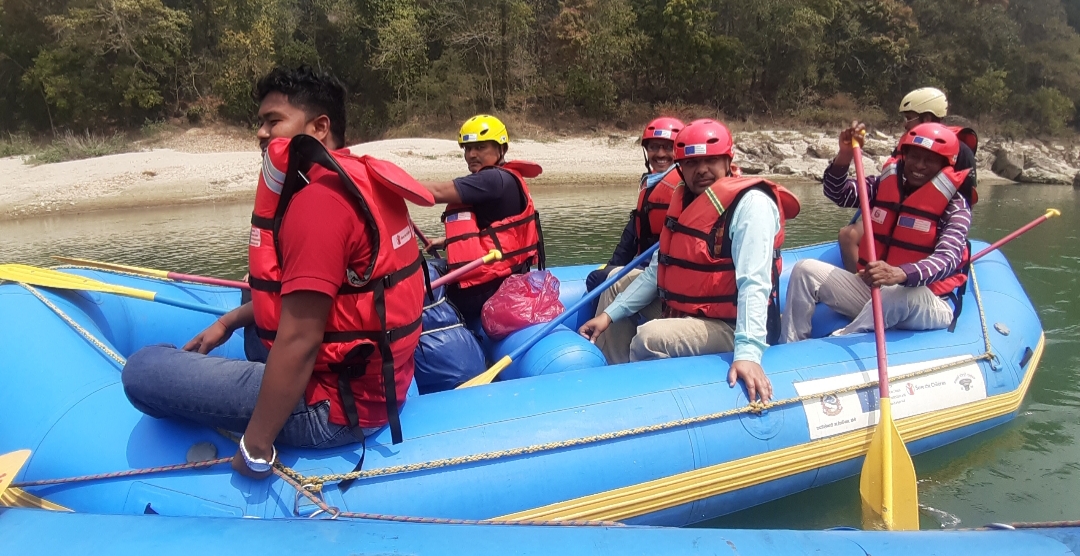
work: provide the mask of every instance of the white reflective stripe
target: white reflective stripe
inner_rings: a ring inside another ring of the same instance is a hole
[[[933,178],[932,182],[939,192],[947,199],[951,199],[957,191],[955,184],[946,176],[944,172],[940,172]]]
[[[263,179],[268,188],[276,194],[280,195],[282,190],[285,177],[285,173],[274,167],[269,155],[268,149],[264,154],[262,168],[262,173]]]
[[[897,165],[895,163],[887,165],[883,168],[878,180],[879,183],[890,177],[895,176],[897,172]]]

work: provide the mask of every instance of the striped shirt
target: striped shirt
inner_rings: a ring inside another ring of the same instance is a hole
[[[962,265],[962,255],[971,223],[972,213],[969,203],[961,194],[955,193],[950,201],[938,223],[938,235],[934,252],[925,258],[915,263],[906,263],[899,266],[908,277],[903,285],[910,287],[924,286],[931,282],[945,278],[957,270]],[[848,168],[830,165],[823,176],[823,191],[825,196],[841,207],[859,207],[855,178],[848,178]],[[878,185],[878,176],[868,176],[865,180],[871,200],[876,196]]]

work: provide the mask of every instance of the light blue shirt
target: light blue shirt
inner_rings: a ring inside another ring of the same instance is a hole
[[[645,179],[645,188],[652,188],[665,178],[667,174],[676,170],[678,164],[674,164],[669,167],[667,171],[654,173],[646,174]]]
[[[772,289],[773,241],[780,228],[778,207],[772,198],[763,191],[752,189],[746,193],[738,203],[731,220],[732,255],[735,266],[736,282],[738,290],[738,310],[734,338],[734,360],[744,360],[760,364],[767,342],[768,298]],[[647,306],[658,297],[657,280],[657,264],[659,251],[656,251],[650,264],[604,311],[614,321],[629,317]]]

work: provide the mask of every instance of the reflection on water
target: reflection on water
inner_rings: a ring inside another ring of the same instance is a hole
[[[1080,254],[1080,195],[1070,188],[1057,186],[983,186],[975,213],[973,237],[993,241],[1055,206],[1064,214],[1003,248],[1039,312],[1046,330],[1047,346],[1042,362],[1017,420],[998,429],[916,457],[921,502],[932,509],[924,513],[923,528],[960,518],[959,526],[977,526],[992,522],[1080,519],[1080,497],[1075,495],[1076,475],[1080,474],[1080,420]],[[238,279],[245,271],[250,205],[211,205],[56,217],[0,223],[0,261],[52,265],[49,255],[66,255]],[[541,215],[550,265],[606,262],[627,220],[636,196],[635,188],[579,187],[572,189],[541,188],[534,195]],[[786,498],[704,524],[711,527],[814,528],[861,524],[857,477]],[[835,239],[837,229],[849,219],[852,211],[836,207],[822,197],[818,186],[804,183],[789,186],[803,202],[802,214],[788,224],[787,245],[795,246]],[[414,219],[429,236],[441,235],[437,209],[413,209]]]

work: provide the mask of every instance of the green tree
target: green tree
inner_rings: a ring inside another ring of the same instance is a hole
[[[70,7],[65,14],[45,17],[45,21],[57,36],[57,42],[43,49],[34,59],[33,66],[22,78],[30,89],[42,88],[48,102],[62,118],[73,124],[91,126],[141,123],[144,119],[164,113],[167,102],[174,107],[180,100],[182,83],[178,78],[181,71],[190,21],[185,13],[165,7],[160,0],[99,0]]]
[[[623,70],[631,63],[644,38],[643,33],[634,27],[635,14],[626,0],[565,0],[560,3],[560,11],[551,25],[556,42],[556,58],[568,69],[560,76],[566,81],[566,97],[572,104],[583,108],[586,114],[593,116],[603,116],[611,113],[615,107],[619,91],[620,77],[625,78]]]

